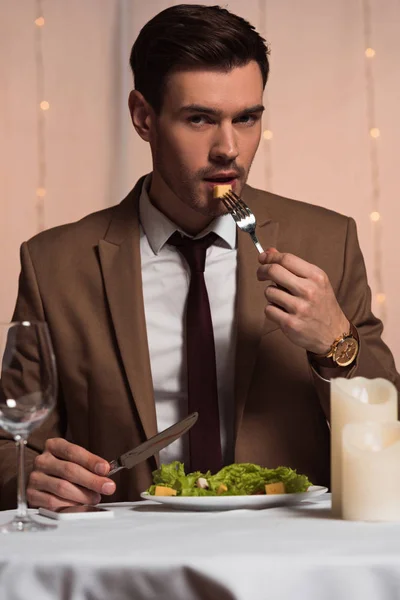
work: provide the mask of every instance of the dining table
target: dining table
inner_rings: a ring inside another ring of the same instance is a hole
[[[294,505],[252,509],[218,510],[204,511],[182,510],[150,500],[104,505],[113,510],[113,517],[105,519],[96,518],[67,521],[50,521],[58,526],[51,531],[4,534],[0,535],[0,600],[133,600],[262,600],[386,600],[400,598],[400,523],[384,522],[356,522],[337,519],[332,517],[330,493]],[[14,516],[14,511],[0,512],[0,526]],[[50,523],[49,518],[38,515],[36,509],[28,509],[35,519]]]

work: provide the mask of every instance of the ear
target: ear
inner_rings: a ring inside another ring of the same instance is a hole
[[[138,134],[143,140],[148,142],[150,141],[152,124],[153,120],[154,112],[150,105],[139,91],[135,90],[130,92],[128,104],[129,104],[129,109],[133,125]]]

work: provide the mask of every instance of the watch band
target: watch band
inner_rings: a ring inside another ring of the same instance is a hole
[[[338,345],[347,338],[354,338],[357,343],[357,351],[354,355],[349,363],[345,367],[349,366],[354,363],[354,362],[357,357],[359,349],[359,338],[357,330],[354,325],[350,321],[350,325],[348,333],[341,334],[341,336],[334,340],[328,353],[324,355],[318,355],[308,351],[308,355],[311,361],[320,366],[331,368],[339,368],[343,366],[339,364],[334,360],[333,356],[335,352]]]

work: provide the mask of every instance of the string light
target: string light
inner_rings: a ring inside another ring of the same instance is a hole
[[[46,149],[45,126],[45,113],[50,109],[50,103],[45,99],[45,82],[44,71],[43,48],[43,30],[45,23],[43,12],[42,0],[35,0],[36,19],[34,20],[35,28],[35,59],[36,73],[37,113],[37,155],[38,157],[36,199],[36,211],[37,231],[39,232],[45,229],[45,209],[46,183]]]
[[[365,66],[366,95],[367,99],[367,115],[371,140],[370,153],[372,193],[371,203],[373,209],[370,215],[370,219],[373,224],[373,252],[374,262],[373,269],[375,288],[382,291],[376,293],[376,301],[380,306],[380,318],[386,321],[386,296],[383,291],[381,262],[381,215],[378,209],[380,202],[380,179],[378,153],[375,140],[380,137],[380,129],[374,126],[375,120],[375,96],[374,81],[371,60],[367,60]],[[44,113],[50,109],[50,103],[43,99],[45,90],[43,52],[43,41],[42,32],[45,22],[43,11],[42,0],[35,0],[37,17],[34,21],[36,33],[35,38],[35,49],[37,84],[37,95],[40,100],[37,121],[38,149],[38,183],[36,194],[37,230],[41,231],[45,228],[44,215],[44,199],[46,195],[46,156],[45,133],[45,117]],[[371,45],[371,9],[369,0],[363,0],[364,36],[366,58],[371,59],[376,56],[376,52]],[[271,144],[264,144],[266,187],[272,191],[272,161]],[[258,0],[259,12],[260,30],[263,36],[268,39],[264,33],[267,23],[267,0]],[[273,133],[269,126],[270,120],[270,106],[267,95],[265,101],[264,122],[267,127],[263,133],[264,140],[269,141],[273,139]],[[169,4],[174,5],[173,1]]]
[[[267,143],[263,145],[265,172],[265,186],[269,191],[273,191],[273,179],[272,156],[272,144]],[[259,20],[259,30],[262,36],[268,41],[267,30],[267,0],[258,0]],[[263,120],[266,126],[266,128],[263,133],[263,140],[270,141],[273,137],[273,133],[270,126],[270,106],[268,92],[264,96],[264,103],[265,109],[263,115]]]
[[[375,94],[375,86],[373,70],[373,61],[369,60],[375,57],[376,53],[372,43],[371,12],[370,0],[363,0],[363,14],[365,55],[367,59],[365,62],[365,79],[366,91],[367,119],[370,138],[371,195],[371,206],[370,219],[372,223],[373,259],[373,277],[374,289],[377,290],[375,298],[379,307],[378,314],[382,321],[386,322],[386,296],[383,290],[382,263],[382,229],[380,207],[381,194],[379,160],[377,138],[380,138],[380,129],[376,127]]]

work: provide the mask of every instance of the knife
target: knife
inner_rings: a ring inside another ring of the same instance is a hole
[[[194,412],[185,418],[159,433],[149,439],[135,448],[123,454],[116,459],[109,462],[111,469],[107,476],[108,477],[125,468],[129,469],[141,462],[145,460],[173,442],[187,432],[196,422],[198,418],[198,413]]]

